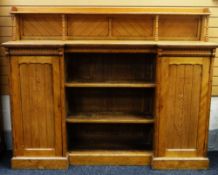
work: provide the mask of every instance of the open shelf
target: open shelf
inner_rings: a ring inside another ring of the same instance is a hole
[[[147,124],[154,123],[154,121],[153,117],[149,116],[137,115],[132,114],[128,114],[124,115],[125,114],[119,114],[119,115],[115,113],[107,114],[95,114],[91,113],[93,114],[80,114],[69,116],[67,117],[66,121],[69,123],[134,123],[132,124],[142,123]]]
[[[113,83],[107,82],[97,82],[93,83],[87,82],[67,82],[69,83],[65,83],[65,87],[73,87],[78,88],[76,87],[85,88],[154,88],[156,86],[155,83],[137,83],[139,82],[135,83],[124,83],[116,82],[118,83],[111,82]]]
[[[145,90],[141,88],[134,90],[127,88],[122,89],[120,88],[66,88],[67,112],[67,116],[74,116],[79,114],[83,116],[88,119],[88,117],[92,118],[93,117],[97,117],[97,120],[101,120],[100,118],[101,116],[103,121],[106,116],[110,118],[111,121],[113,116],[115,121],[120,116],[125,119],[125,115],[130,117],[126,120],[140,119],[141,121],[143,115],[145,120],[147,116],[153,116],[154,92],[155,89],[151,88]]]
[[[71,151],[80,150],[78,151],[95,150],[111,150],[113,151],[118,150],[127,151],[131,150],[136,151],[142,150],[147,151],[151,151],[153,143],[153,125],[149,125],[139,124],[122,124],[118,123],[99,124],[97,125],[93,123],[91,124],[83,123],[71,124],[67,123],[68,141],[68,150]]]
[[[155,70],[156,60],[154,54],[130,53],[70,53],[65,55],[66,83],[66,86],[71,87],[77,86],[78,87],[100,87],[104,86],[115,87],[141,87],[154,86],[155,78]]]
[[[71,164],[90,164],[90,161],[96,164],[106,164],[110,165],[117,164],[142,165],[149,164],[151,159],[153,146],[154,114],[154,100],[156,83],[155,82],[155,74],[156,60],[154,54],[134,53],[67,53],[65,56],[65,78],[66,108],[67,118],[66,116],[69,159]]]

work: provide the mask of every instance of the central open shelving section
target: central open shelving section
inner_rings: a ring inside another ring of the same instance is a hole
[[[154,119],[155,79],[156,55],[145,53],[99,53],[69,53],[65,54],[65,82],[66,110],[67,118],[66,116],[67,127],[68,149],[71,163],[75,164],[79,163],[83,164],[85,160],[84,157],[91,156],[93,161],[97,161],[98,157],[106,156],[107,161],[111,163],[112,156],[117,156],[121,159],[132,155],[133,152],[140,157],[143,164],[149,161],[152,155],[154,124]]]

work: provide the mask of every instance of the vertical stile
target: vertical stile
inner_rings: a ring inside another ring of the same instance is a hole
[[[201,22],[201,34],[200,41],[204,41],[205,32],[204,28],[205,22],[205,17],[203,15]]]
[[[201,40],[201,31],[202,33],[201,29],[202,23],[202,18],[199,18],[197,30],[197,40]]]
[[[212,83],[213,75],[214,61],[216,53],[216,49],[214,49],[213,48],[212,53],[210,60],[209,78],[209,81],[208,86],[210,87],[209,89],[208,96],[211,96],[212,94]],[[203,152],[203,153],[205,157],[207,153],[208,144],[207,139],[208,141],[208,133],[206,135],[205,138],[206,136],[205,140],[205,144]],[[211,116],[209,116],[210,114],[210,110],[211,98],[208,98],[207,106],[207,110],[208,118]],[[207,127],[208,128],[209,128],[209,120],[207,120]],[[207,132],[209,131],[208,130],[209,129],[207,129]]]
[[[204,16],[202,19],[202,28],[201,37],[201,41],[207,41],[208,39],[208,16]]]
[[[65,122],[67,114],[66,113],[66,108],[65,99],[66,101],[65,93],[65,89],[64,85],[65,81],[65,60],[64,53],[63,49],[61,49],[62,55],[60,57],[60,67],[61,73],[60,71],[61,75],[60,74],[61,78],[61,102],[62,108],[61,106],[62,112],[61,110],[62,114],[62,128],[63,138],[62,136],[63,140],[63,155],[65,156],[67,153],[67,140],[66,135],[67,137],[66,130],[66,124]]]
[[[205,24],[205,40],[207,43],[208,39],[208,26],[209,16],[205,16],[205,21],[206,19]]]
[[[16,34],[15,21],[15,15],[12,15],[12,40],[16,40]]]
[[[66,40],[67,34],[67,28],[66,15],[64,14],[62,14],[62,40]]]
[[[20,40],[20,36],[19,23],[19,17],[16,15],[12,15],[12,40]]]
[[[112,18],[110,16],[108,21],[109,23],[108,33],[109,31],[109,38],[113,37],[112,36]]]
[[[154,33],[154,40],[157,41],[158,41],[158,31],[159,27],[158,29],[159,25],[158,27],[159,21],[159,15],[156,15],[154,19],[154,27],[153,25],[154,29],[153,27]]]

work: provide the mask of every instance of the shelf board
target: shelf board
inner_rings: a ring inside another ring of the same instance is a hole
[[[149,117],[144,116],[140,115],[128,115],[130,114],[124,115],[112,115],[114,114],[108,115],[109,114],[105,115],[106,114],[100,115],[102,114],[94,115],[89,115],[81,114],[83,115],[78,115],[68,116],[66,120],[69,123],[133,123],[137,124],[137,123],[141,124],[145,124],[154,123],[154,119],[149,116]]]
[[[69,83],[65,83],[65,87],[83,88],[153,88],[157,85],[154,83],[123,83],[101,82],[92,83],[82,82],[67,82]]]
[[[133,150],[126,151],[120,150],[80,150],[76,150],[74,151],[70,151],[69,154],[69,160],[70,164],[75,165],[149,165],[151,162],[152,155],[153,155],[152,151],[140,150],[141,151]]]

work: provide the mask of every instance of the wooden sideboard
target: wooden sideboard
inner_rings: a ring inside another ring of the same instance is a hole
[[[207,154],[207,145],[209,114],[211,93],[211,84],[213,61],[217,44],[207,42],[209,9],[160,8],[76,7],[45,8],[13,7],[11,12],[13,19],[13,40],[3,44],[10,63],[11,102],[13,133],[13,149],[12,168],[39,168],[60,169],[67,168],[69,164],[76,165],[150,165],[155,169],[206,169],[209,165]]]

